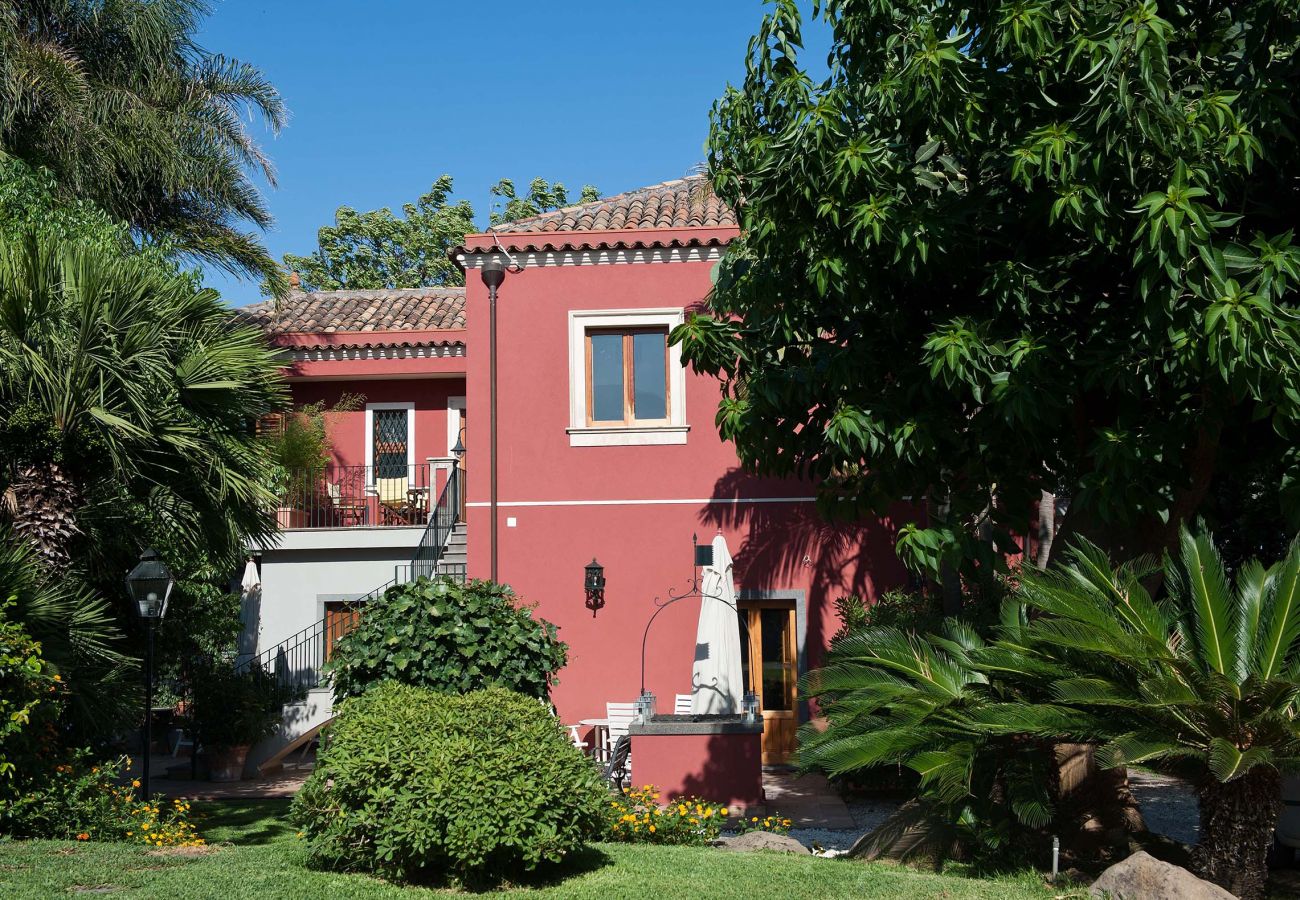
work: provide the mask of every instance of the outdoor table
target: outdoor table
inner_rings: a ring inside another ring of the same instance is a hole
[[[594,729],[593,742],[593,755],[602,762],[606,761],[607,751],[607,738],[610,722],[609,718],[590,718],[580,720],[579,726]]]

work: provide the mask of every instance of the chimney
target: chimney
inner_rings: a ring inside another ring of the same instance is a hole
[[[299,274],[295,271],[290,271],[289,280],[291,290],[297,291],[300,290],[301,282]]]

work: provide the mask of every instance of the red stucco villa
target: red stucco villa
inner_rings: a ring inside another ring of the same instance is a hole
[[[873,595],[906,577],[892,551],[890,522],[873,520],[835,528],[817,518],[809,484],[752,477],[739,470],[734,450],[715,433],[718,384],[683,367],[667,334],[709,290],[711,268],[738,233],[735,216],[700,177],[691,177],[544,214],[466,237],[455,257],[466,273],[466,288],[295,293],[277,309],[262,303],[240,311],[284,350],[295,404],[362,395],[358,408],[328,416],[335,468],[312,508],[283,510],[281,540],[260,553],[261,595],[245,612],[244,652],[282,660],[348,623],[349,604],[419,568],[506,582],[558,627],[571,652],[553,699],[565,723],[604,714],[608,702],[632,702],[640,692],[642,636],[657,599],[686,588],[692,576],[691,536],[706,544],[721,530],[734,557],[746,668],[759,673],[763,762],[785,762],[794,748],[796,724],[808,714],[795,686],[800,673],[818,663],[837,624],[833,601],[845,594]],[[689,691],[698,606],[682,603],[662,613],[647,639],[646,687],[662,699]],[[495,493],[490,422],[493,317],[483,269],[505,268],[496,299]],[[584,602],[584,567],[595,558],[605,568],[607,604],[594,615]]]

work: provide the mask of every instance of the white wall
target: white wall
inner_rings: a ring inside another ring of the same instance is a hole
[[[395,567],[408,565],[423,529],[385,529],[388,546],[320,548],[300,545],[309,542],[293,540],[306,532],[287,532],[280,548],[261,550],[261,595],[258,609],[246,611],[244,646],[255,645],[259,654],[321,620],[324,601],[353,599],[366,594],[395,578]],[[373,538],[377,530],[368,532],[367,538]]]

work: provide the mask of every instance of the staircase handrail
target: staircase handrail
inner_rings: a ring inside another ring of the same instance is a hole
[[[424,576],[431,577],[436,573],[438,564],[442,557],[447,543],[460,515],[461,481],[461,469],[454,465],[450,470],[447,481],[439,495],[411,561],[412,579]]]

